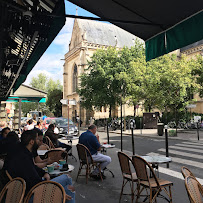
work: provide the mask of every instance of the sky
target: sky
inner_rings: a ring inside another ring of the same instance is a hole
[[[64,60],[60,59],[64,59],[64,55],[68,52],[69,48],[69,43],[70,43],[73,26],[74,20],[73,18],[66,18],[66,23],[60,32],[42,56],[29,74],[24,84],[29,85],[32,77],[36,77],[39,73],[43,73],[54,80],[60,79],[61,84],[63,84],[63,68]],[[97,17],[89,12],[65,0],[66,14],[75,15],[76,13],[76,9],[77,7],[77,12],[79,16],[84,16]]]

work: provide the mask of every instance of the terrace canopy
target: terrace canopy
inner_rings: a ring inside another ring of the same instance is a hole
[[[37,62],[65,24],[65,7],[64,0],[0,0],[0,88],[0,101],[6,100],[12,91],[15,92],[18,88],[25,80],[27,76]],[[60,15],[60,18],[52,17],[55,15]]]
[[[108,21],[139,37],[145,41],[146,47],[146,59],[149,60],[165,54],[203,39],[203,0],[172,0],[168,1],[158,0],[154,1],[144,0],[96,0],[68,0],[71,2],[89,11],[103,19]]]

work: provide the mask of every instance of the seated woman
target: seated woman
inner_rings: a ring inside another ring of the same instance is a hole
[[[59,141],[58,140],[58,134],[55,134],[54,131],[55,126],[54,124],[50,124],[47,131],[45,132],[45,136],[48,136],[56,148],[60,147],[62,148],[66,148],[67,153],[72,147],[69,145],[62,143]]]

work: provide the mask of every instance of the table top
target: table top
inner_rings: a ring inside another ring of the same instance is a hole
[[[41,156],[46,155],[44,154],[48,151],[55,150],[61,150],[65,151],[66,149],[67,148],[62,148],[61,147],[57,148],[48,150],[37,150],[38,155]]]
[[[46,152],[50,150],[37,150],[38,155],[41,156],[45,155]]]
[[[72,165],[68,164],[68,167],[69,169],[65,171],[61,171],[58,169],[53,170],[55,171],[49,172],[50,175],[57,175],[70,172],[74,170],[75,167]]]
[[[172,161],[173,160],[169,157],[163,156],[141,156],[141,158],[142,158],[149,163],[159,164],[164,163],[168,163]]]
[[[113,144],[102,144],[101,147],[104,148],[115,148],[115,145]]]
[[[79,137],[71,136],[66,136],[59,139],[66,140],[74,140],[79,139]]]

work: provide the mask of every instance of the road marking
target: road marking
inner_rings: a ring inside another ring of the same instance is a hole
[[[185,144],[195,145],[199,145],[203,146],[203,143],[195,142],[181,142]]]
[[[163,173],[170,176],[184,180],[183,175],[182,177],[182,173],[175,171],[172,170],[167,168],[161,167],[159,167],[159,172],[162,173]],[[146,155],[153,156],[158,156],[161,154],[155,153],[149,153]],[[201,183],[199,184],[203,184],[203,179],[201,179],[197,177],[196,176],[197,180]],[[177,159],[179,158],[173,158],[172,156],[172,162],[177,162]],[[189,160],[184,160],[184,162],[182,163],[189,165],[191,165],[187,163],[187,161]],[[202,164],[198,162],[196,162],[199,164]],[[200,166],[201,169],[203,166],[203,164],[201,168]],[[181,160],[180,158],[179,161]],[[193,164],[192,166],[194,166]]]
[[[177,149],[189,151],[194,152],[203,153],[203,150],[196,149],[190,148],[181,147],[175,146],[170,146],[169,149],[174,148],[172,149]]]
[[[183,156],[194,158],[195,157],[197,159],[202,159],[203,161],[203,155],[194,154],[180,151],[176,151],[176,150],[169,149],[169,154],[174,154],[178,155]],[[163,148],[159,149],[157,150],[163,152],[167,151]]]
[[[198,148],[203,149],[203,146],[197,146],[196,144],[196,146],[184,144],[175,144],[175,146],[180,146],[192,148]]]

